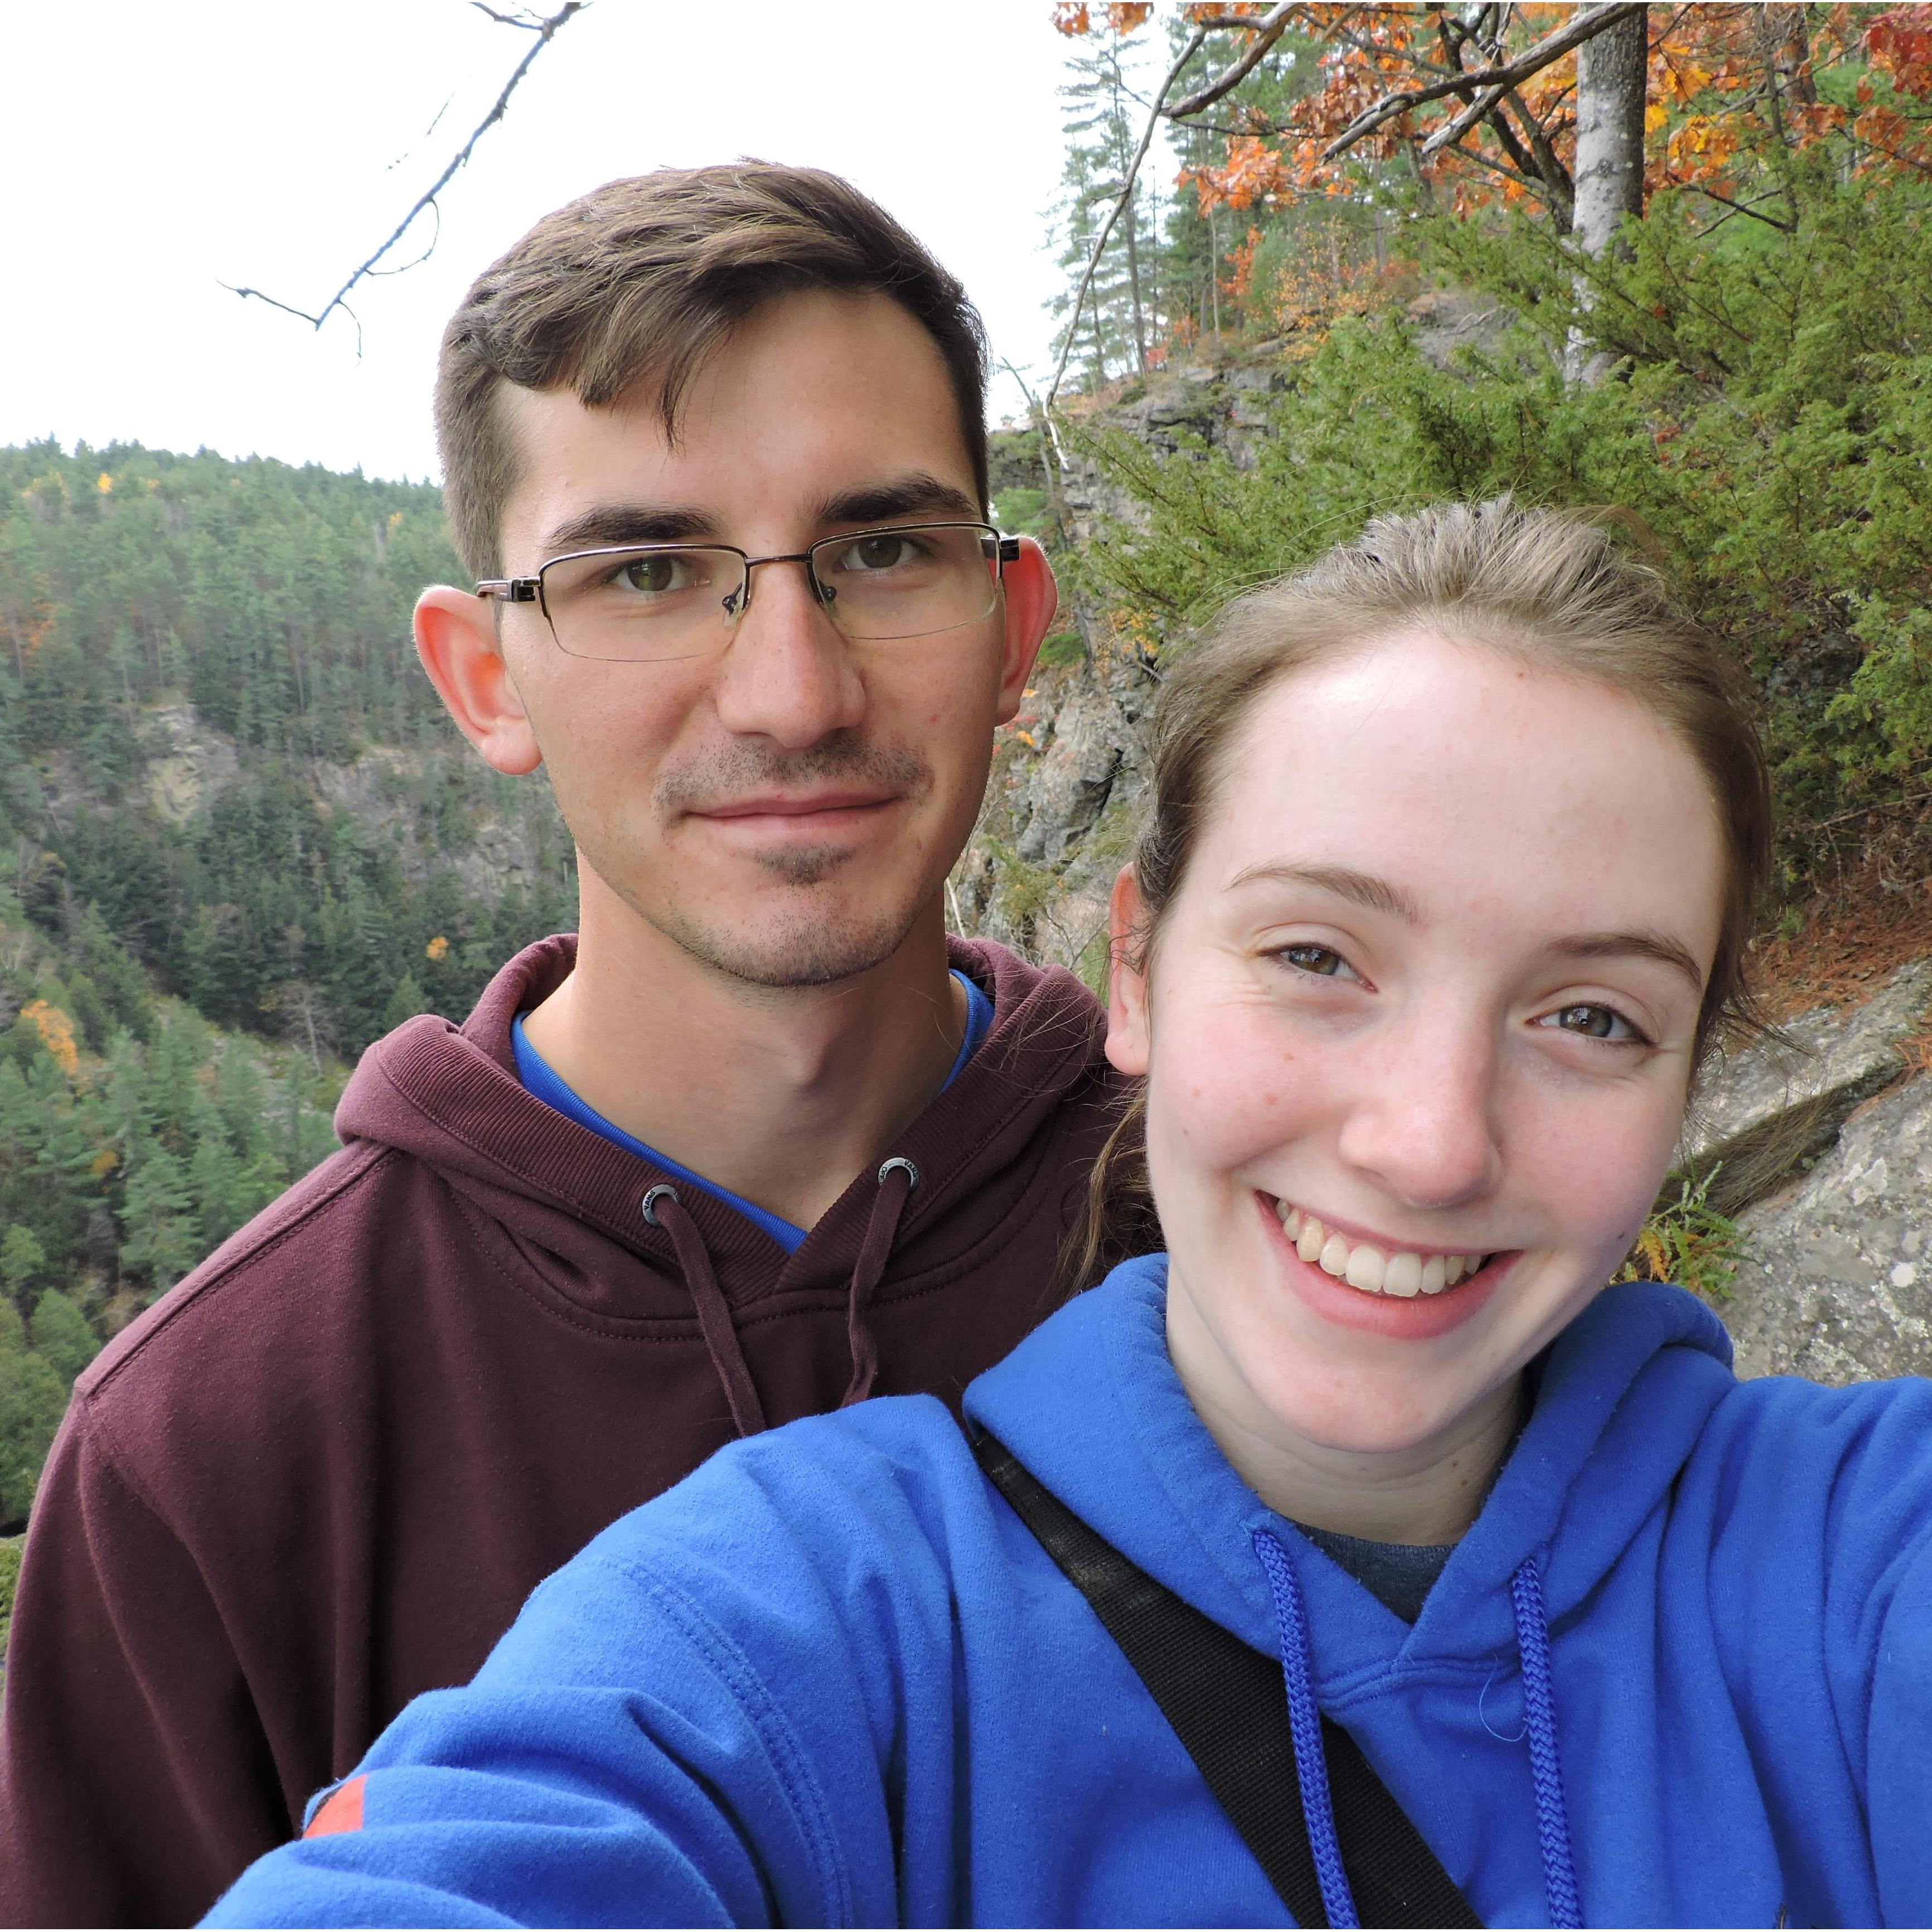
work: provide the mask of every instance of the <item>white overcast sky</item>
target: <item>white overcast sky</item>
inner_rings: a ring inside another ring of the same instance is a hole
[[[1058,86],[1070,44],[1052,28],[1050,0],[598,1],[562,30],[444,196],[441,242],[423,266],[355,292],[363,336],[339,315],[322,332],[219,286],[251,285],[314,311],[390,230],[477,124],[528,42],[457,0],[0,0],[0,444],[42,436],[266,455],[389,477],[435,476],[428,400],[439,331],[470,279],[544,212],[610,177],[749,155],[836,170],[883,202],[962,278],[987,320],[995,352],[1029,370],[1044,364],[1059,273],[1044,244],[1063,158]],[[1009,380],[994,390],[993,417],[1020,406]]]

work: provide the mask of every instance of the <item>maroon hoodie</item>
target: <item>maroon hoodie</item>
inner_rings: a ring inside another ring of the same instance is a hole
[[[574,941],[551,938],[510,962],[460,1030],[431,1016],[411,1020],[363,1057],[336,1116],[344,1148],[242,1231],[114,1342],[81,1378],[34,1504],[12,1629],[0,1742],[0,1920],[12,1925],[192,1922],[253,1858],[296,1831],[307,1796],[350,1770],[380,1729],[417,1693],[467,1680],[536,1582],[620,1514],[674,1483],[734,1434],[734,1418],[774,1423],[835,1407],[851,1391],[931,1391],[950,1402],[1049,1310],[1057,1251],[1117,1105],[1095,1002],[1075,979],[982,944],[955,944],[952,961],[992,994],[994,1018],[980,1051],[890,1150],[904,1161],[857,1178],[793,1255],[701,1190],[640,1210],[660,1171],[529,1096],[515,1076],[508,1027],[568,970]]]

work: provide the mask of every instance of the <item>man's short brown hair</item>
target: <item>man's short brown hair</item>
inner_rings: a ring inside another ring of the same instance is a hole
[[[479,579],[500,574],[502,512],[518,480],[518,453],[496,400],[501,382],[542,392],[568,386],[587,408],[610,406],[643,382],[652,383],[668,436],[676,436],[680,402],[700,365],[758,306],[781,294],[818,289],[884,295],[901,304],[929,331],[947,368],[982,509],[988,505],[984,404],[987,356],[982,324],[961,284],[887,213],[843,180],[826,172],[751,161],[650,174],[610,182],[545,217],[476,280],[444,332],[439,363],[435,410],[448,521],[459,554]]]

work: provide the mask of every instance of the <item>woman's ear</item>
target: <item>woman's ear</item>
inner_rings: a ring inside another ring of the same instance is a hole
[[[1149,1068],[1150,1042],[1144,940],[1146,914],[1132,865],[1123,868],[1114,884],[1110,901],[1110,970],[1108,1006],[1108,1028],[1105,1049],[1109,1061],[1118,1071],[1131,1076],[1145,1076]]]
[[[526,775],[541,764],[542,754],[500,650],[494,604],[454,586],[438,585],[424,590],[414,610],[414,633],[419,660],[458,727],[494,768],[509,776]]]

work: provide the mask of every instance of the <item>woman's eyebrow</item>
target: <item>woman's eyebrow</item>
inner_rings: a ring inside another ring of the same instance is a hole
[[[1351,867],[1337,865],[1276,862],[1251,866],[1238,874],[1230,885],[1235,887],[1256,880],[1310,886],[1370,910],[1390,914],[1413,925],[1421,922],[1422,910],[1413,896],[1393,883]]]
[[[1655,931],[1573,935],[1553,943],[1548,950],[1558,958],[1586,960],[1633,956],[1655,960],[1682,973],[1700,994],[1704,988],[1704,974],[1690,950],[1680,942]]]

